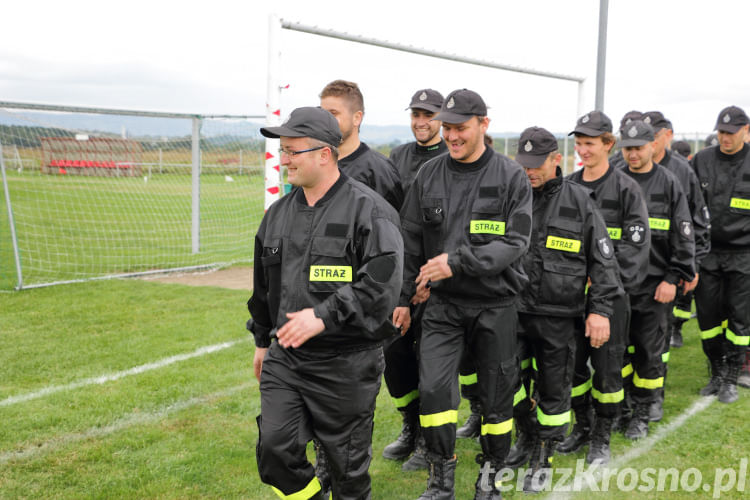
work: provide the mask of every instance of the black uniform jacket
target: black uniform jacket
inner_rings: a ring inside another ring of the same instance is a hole
[[[540,189],[534,190],[533,199],[532,232],[530,248],[522,260],[524,269],[529,277],[529,284],[522,293],[519,308],[520,312],[568,317],[577,317],[584,314],[587,298],[589,303],[589,311],[610,318],[612,314],[612,301],[623,292],[614,248],[603,219],[595,204],[590,190],[563,177],[559,167],[556,178],[548,180]],[[586,294],[587,280],[590,276],[592,284]]]
[[[365,143],[361,142],[357,150],[344,158],[338,161],[339,168],[348,176],[365,184],[379,194],[398,211],[403,203],[404,193],[398,171],[392,162],[382,154],[369,148]]]
[[[574,172],[567,178],[594,191],[595,201],[604,220],[610,237],[615,247],[616,258],[619,264],[621,281],[628,295],[637,291],[648,273],[650,242],[650,233],[647,207],[640,185],[621,170],[611,164],[606,173],[594,182],[583,181],[583,169]]]
[[[459,163],[446,154],[425,163],[418,173],[406,197],[401,213],[402,232],[405,250],[404,265],[404,283],[399,303],[406,306],[415,292],[415,281],[421,266],[429,259],[443,253],[449,253],[448,262],[454,277],[432,283],[431,293],[443,296],[458,304],[490,307],[512,303],[527,279],[520,265],[520,258],[528,247],[531,228],[531,186],[521,166],[488,147],[479,159],[472,163]]]
[[[376,192],[342,173],[339,179],[313,207],[308,206],[303,190],[299,187],[273,204],[265,215],[255,238],[254,289],[247,306],[253,319],[247,327],[253,332],[257,347],[267,347],[278,328],[288,321],[285,314],[312,307],[325,324],[325,330],[302,345],[299,349],[324,350],[338,352],[366,348],[397,332],[390,319],[401,288],[403,268],[403,244],[399,228],[398,214]]]
[[[405,193],[408,191],[420,167],[427,161],[435,157],[447,152],[447,147],[444,141],[440,140],[437,144],[429,146],[420,146],[416,141],[398,146],[392,150],[389,157],[396,167],[400,175],[402,187]]]
[[[700,183],[688,160],[676,153],[665,149],[665,155],[660,163],[677,177],[687,197],[688,206],[691,214],[694,227],[696,272],[698,271],[701,261],[710,251],[710,220],[709,211],[700,188]]]
[[[718,145],[699,151],[692,159],[692,164],[698,176],[711,217],[711,235],[712,249],[750,251],[750,147],[746,143],[741,151],[733,155],[727,155],[721,152]]]
[[[694,231],[685,193],[679,181],[670,171],[654,162],[652,170],[646,173],[633,173],[627,166],[623,171],[636,180],[641,187],[645,198],[649,215],[649,223],[651,231],[651,246],[648,271],[648,276],[658,278],[671,284],[677,284],[680,279],[692,281],[695,275],[694,258],[695,254]]]

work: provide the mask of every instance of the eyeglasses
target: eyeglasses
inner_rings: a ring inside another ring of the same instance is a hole
[[[284,155],[284,154],[290,157],[295,157],[298,155],[308,152],[316,151],[324,148],[327,146],[320,146],[318,147],[296,151],[280,148],[278,151],[280,155]]]

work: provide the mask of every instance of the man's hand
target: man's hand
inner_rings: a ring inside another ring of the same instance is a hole
[[[594,348],[599,348],[610,339],[610,323],[608,318],[595,313],[590,313],[586,319],[585,326],[585,336],[590,339],[590,345]]]
[[[409,307],[403,306],[394,308],[392,319],[393,324],[400,330],[400,334],[403,336],[409,328],[411,323],[410,311]]]
[[[425,289],[428,282],[436,282],[453,276],[452,270],[448,264],[448,253],[443,253],[429,260],[420,268],[420,272],[416,279],[418,294],[419,292],[420,284]]]
[[[656,292],[655,290],[654,300],[661,303],[669,303],[675,300],[676,292],[676,285],[671,284],[663,280],[657,287]]]
[[[269,348],[264,348],[256,347],[253,360],[253,367],[255,376],[259,382],[262,370],[263,361],[266,354]]]
[[[316,317],[312,308],[307,308],[300,311],[286,314],[289,321],[280,328],[277,333],[277,339],[280,345],[285,348],[289,347],[298,348],[308,340],[313,337],[324,331],[325,327],[322,320]]]
[[[430,296],[430,287],[429,289],[430,282],[428,281],[425,283],[418,283],[417,286],[415,295],[411,298],[410,302],[415,305],[426,302]]]
[[[697,272],[692,282],[685,282],[684,284],[683,293],[686,294],[692,291],[697,287],[699,279],[699,275]]]

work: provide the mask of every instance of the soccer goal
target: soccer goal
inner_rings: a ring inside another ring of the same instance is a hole
[[[205,116],[0,103],[0,161],[3,183],[0,217],[0,288],[28,288],[93,279],[224,266],[253,260],[253,237],[263,214],[263,143],[253,116]]]

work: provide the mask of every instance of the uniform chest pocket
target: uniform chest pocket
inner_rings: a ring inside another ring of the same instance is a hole
[[[570,219],[562,218],[557,218],[551,220],[547,228],[547,232],[544,243],[548,255],[554,256],[553,260],[558,262],[561,258],[568,260],[577,260],[573,256],[578,256],[580,260],[585,260],[584,256],[583,239],[583,226],[582,222]]]
[[[441,226],[444,220],[444,212],[442,199],[428,198],[424,198],[422,205],[422,220],[425,226],[432,229]]]
[[[579,307],[584,293],[587,277],[585,262],[575,261],[567,263],[543,261],[543,274],[539,294],[540,304],[562,306]]]
[[[500,199],[494,198],[479,198],[473,202],[472,206],[471,219],[469,220],[468,231],[470,241],[475,244],[485,243],[496,240],[505,235],[506,227],[506,222],[503,216],[503,205]]]
[[[667,208],[662,206],[656,206],[653,210],[649,210],[649,225],[651,232],[651,237],[657,239],[668,238],[671,227],[671,220]]]
[[[262,253],[260,258],[265,278],[265,283],[269,290],[269,295],[277,293],[281,284],[282,241],[281,239],[269,239],[264,242]]]
[[[331,292],[353,281],[355,270],[352,261],[351,241],[347,238],[325,237],[314,237],[311,242],[310,259],[310,265],[308,273],[309,288],[310,292],[320,293]]]
[[[440,198],[430,198],[426,197],[422,201],[423,242],[425,255],[430,258],[438,254],[442,251],[443,241],[443,224],[445,217],[445,209],[444,200]]]
[[[736,185],[732,193],[732,196],[730,200],[730,211],[738,214],[750,216],[750,174],[744,174],[741,179]]]

